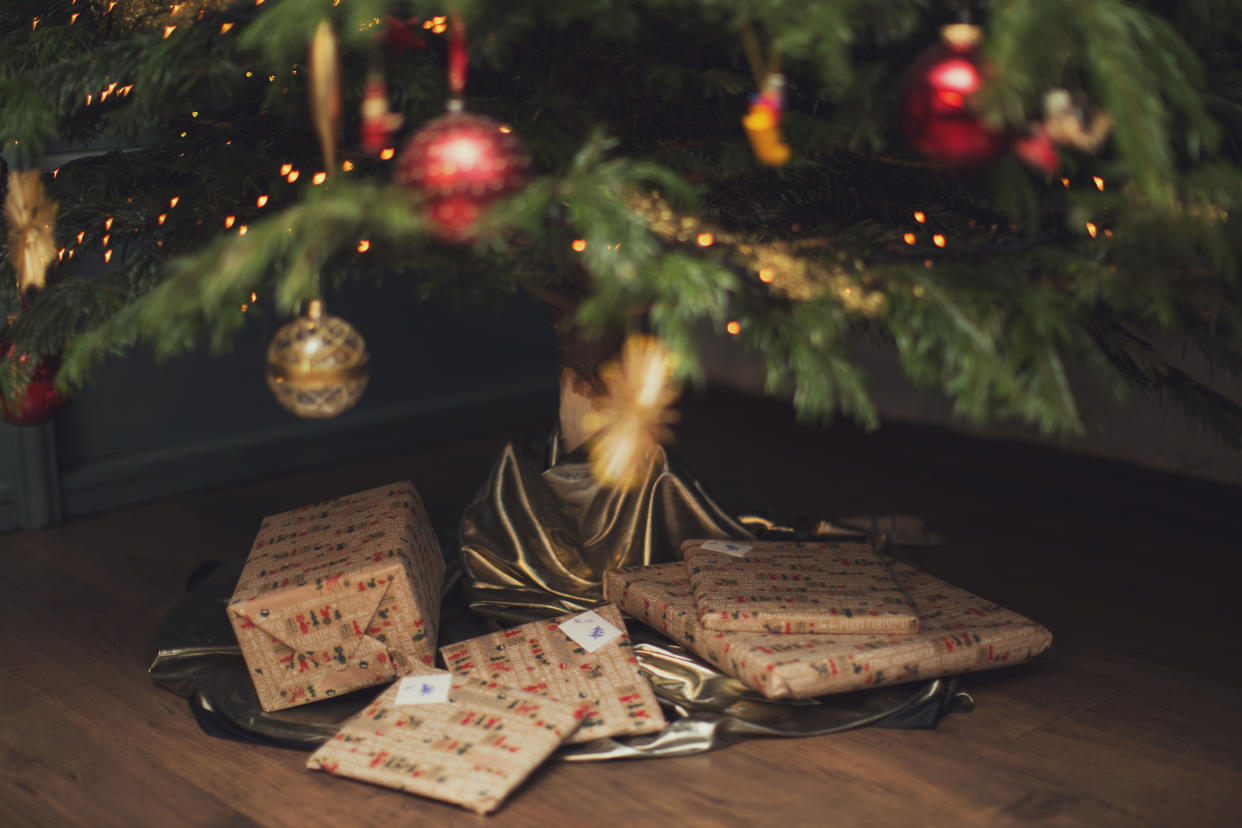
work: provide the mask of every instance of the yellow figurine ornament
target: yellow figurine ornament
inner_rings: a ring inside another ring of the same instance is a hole
[[[792,153],[790,147],[784,142],[780,127],[780,122],[783,106],[784,77],[779,72],[767,75],[763,90],[759,94],[752,96],[748,114],[742,120],[757,161],[768,166],[782,166],[790,160]]]

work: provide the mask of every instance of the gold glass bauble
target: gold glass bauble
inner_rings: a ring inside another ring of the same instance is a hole
[[[310,418],[328,418],[337,416],[355,405],[361,397],[369,380],[369,357],[363,337],[352,325],[340,318],[324,315],[320,300],[312,300],[306,315],[288,323],[277,332],[268,348],[266,373],[268,385],[281,405],[299,417]]]

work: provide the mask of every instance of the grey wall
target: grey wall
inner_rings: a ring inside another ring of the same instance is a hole
[[[195,353],[158,365],[143,351],[110,361],[50,426],[31,429],[0,424],[0,530],[33,526],[294,469],[371,456],[494,425],[554,414],[556,381],[554,337],[550,312],[523,297],[514,297],[489,310],[456,310],[443,304],[418,302],[409,285],[355,286],[328,300],[328,312],[348,319],[364,334],[371,354],[371,383],[358,407],[326,422],[300,420],[277,405],[264,382],[264,353],[270,337],[285,319],[248,313],[248,326],[227,355]]]
[[[354,286],[329,302],[329,311],[353,322],[366,337],[372,357],[372,381],[359,407],[331,421],[301,421],[275,404],[263,380],[263,361],[267,340],[284,319],[255,317],[228,355],[192,354],[160,366],[142,352],[107,363],[94,382],[50,426],[23,430],[0,423],[0,530],[27,527],[300,468],[374,456],[472,430],[555,415],[555,346],[550,312],[519,296],[489,311],[456,311],[441,304],[417,302],[406,285],[381,287]],[[1089,433],[1050,441],[1064,448],[1242,485],[1242,454],[1223,448],[1216,438],[1189,427],[1182,418],[1139,396],[1122,403],[1106,399],[1086,382],[1080,384]],[[891,350],[859,342],[857,350],[882,417],[889,422],[913,421],[966,428],[937,396],[914,388],[903,378]],[[703,332],[710,381],[758,393],[762,387],[762,367],[724,339]],[[997,423],[975,432],[1008,439],[1049,441],[1033,430],[1013,423]],[[1242,388],[1221,388],[1242,399]]]
[[[1079,366],[1069,364],[1068,372],[1085,426],[1082,435],[1044,435],[1035,427],[1008,419],[977,426],[954,416],[950,405],[942,396],[914,385],[902,372],[896,348],[858,337],[850,342],[852,354],[867,375],[868,388],[883,423],[914,423],[941,426],[984,437],[1051,445],[1062,449],[1242,486],[1242,452],[1227,447],[1219,436],[1190,423],[1179,410],[1167,408],[1154,398],[1136,393],[1121,401],[1113,398]],[[756,394],[763,393],[764,371],[762,363],[726,338],[704,331],[701,339],[708,382]],[[1180,356],[1181,348],[1170,345],[1168,354],[1174,364],[1208,386],[1242,404],[1242,380],[1215,377],[1203,362]]]

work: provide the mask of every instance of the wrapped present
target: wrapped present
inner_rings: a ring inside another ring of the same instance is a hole
[[[618,568],[604,572],[603,588],[605,599],[620,607],[622,611],[680,644],[697,651],[697,641],[705,633],[697,620],[697,614],[684,562]]]
[[[672,563],[609,571],[604,578],[605,595],[632,616],[669,636],[724,672],[735,677],[769,698],[806,698],[1018,664],[1030,659],[1051,645],[1051,633],[1037,623],[904,564],[891,563],[893,575],[913,601],[921,621],[920,632],[911,634],[828,635],[713,631],[699,625],[684,563]]]
[[[463,676],[453,676],[446,701],[412,705],[397,704],[400,681],[384,692],[369,706],[344,723],[340,731],[311,755],[306,767],[460,805],[481,814],[493,811],[578,726],[574,708],[515,688]]]
[[[581,725],[570,741],[583,742],[611,736],[649,733],[662,729],[666,723],[651,686],[638,669],[619,609],[610,605],[594,610],[603,620],[622,632],[616,639],[590,653],[562,630],[560,626],[582,613],[570,613],[557,618],[523,625],[440,648],[449,671],[516,686],[573,706]]]
[[[907,633],[917,631],[919,621],[910,599],[895,580],[887,562],[867,543],[815,542],[687,540],[681,545],[699,622],[705,629],[781,633]]]
[[[413,484],[402,482],[264,518],[227,609],[263,710],[270,711],[291,707],[383,682],[434,662],[444,567],[439,545]]]
[[[373,488],[327,501],[307,505],[266,517],[261,522],[254,544],[256,549],[289,543],[316,533],[343,531],[351,516],[412,509],[415,515],[425,517],[422,505],[413,484],[407,481]],[[434,537],[429,521],[420,520],[419,530],[427,536],[420,540],[433,543]]]

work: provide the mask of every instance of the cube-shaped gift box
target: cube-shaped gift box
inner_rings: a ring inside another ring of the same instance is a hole
[[[430,665],[434,662],[444,567],[439,545],[417,492],[408,480],[264,518],[227,610],[263,710],[272,711],[304,704],[409,674],[417,664]]]

